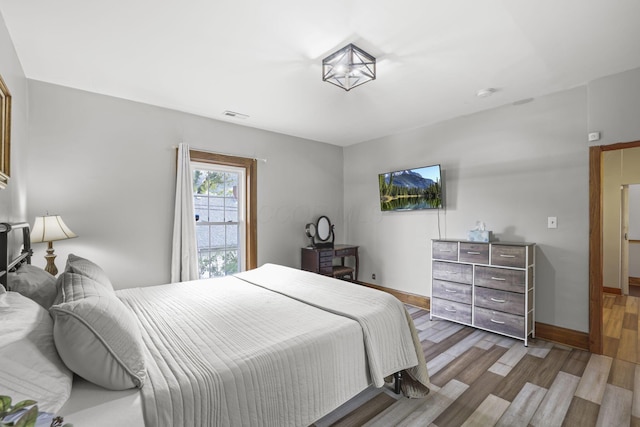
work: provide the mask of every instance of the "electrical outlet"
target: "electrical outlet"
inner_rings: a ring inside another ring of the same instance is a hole
[[[372,280],[376,280],[376,275],[374,272],[371,276]]]
[[[548,227],[549,229],[553,229],[557,228],[557,217],[548,217]]]

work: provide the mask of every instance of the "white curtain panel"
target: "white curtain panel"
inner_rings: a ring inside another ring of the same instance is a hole
[[[181,143],[178,148],[178,154],[176,188],[173,240],[171,271],[171,283],[184,281],[199,279],[197,265],[197,247],[195,225],[195,215],[193,201],[192,176],[191,175],[189,145]]]

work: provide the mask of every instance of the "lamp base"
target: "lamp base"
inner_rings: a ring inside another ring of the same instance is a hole
[[[54,262],[56,255],[54,255],[54,251],[53,247],[52,242],[48,242],[47,255],[45,255],[45,258],[47,262],[46,267],[43,269],[52,275],[56,276],[58,272],[58,270]]]

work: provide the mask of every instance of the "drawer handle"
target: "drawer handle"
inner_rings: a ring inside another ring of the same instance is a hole
[[[452,290],[448,289],[445,288],[445,292],[450,293],[457,293],[457,291],[456,290]]]
[[[499,324],[505,324],[505,322],[503,321],[499,321],[494,319],[490,319],[491,322]]]
[[[490,300],[494,302],[503,303],[504,303],[507,301],[503,299],[499,299],[491,297]]]
[[[449,308],[445,307],[445,309],[444,307],[445,311],[450,312],[456,312],[456,309],[452,308]]]
[[[514,255],[500,254],[500,257],[507,258],[515,258],[516,256]]]
[[[452,250],[448,250],[447,248],[447,250],[443,249],[440,249],[439,252],[453,252]]]
[[[480,252],[474,251],[467,251],[467,254],[472,255],[480,255]]]
[[[446,274],[460,274],[456,271],[445,271]]]
[[[504,281],[506,280],[505,278],[495,277],[491,277],[492,280],[500,281]]]

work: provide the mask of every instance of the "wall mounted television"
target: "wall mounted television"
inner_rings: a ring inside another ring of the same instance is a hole
[[[401,170],[379,174],[379,182],[380,206],[382,211],[397,211],[427,209],[438,209],[443,207],[442,187],[441,176],[441,169],[439,164],[428,166]]]

